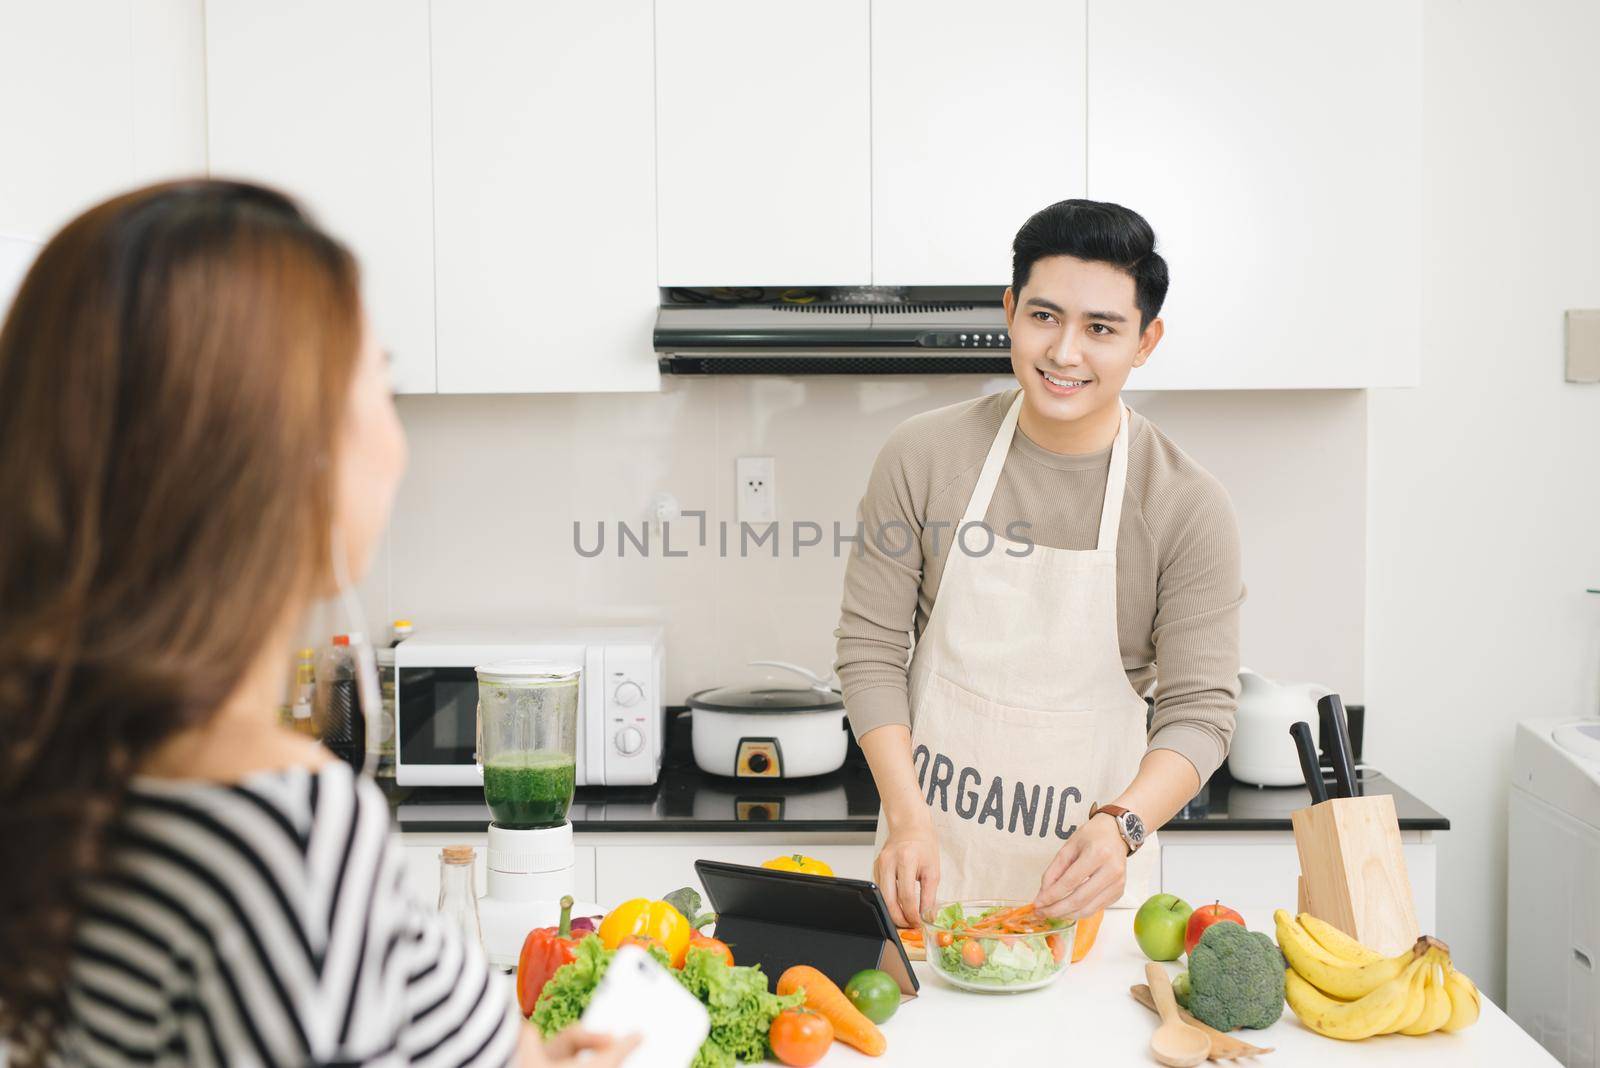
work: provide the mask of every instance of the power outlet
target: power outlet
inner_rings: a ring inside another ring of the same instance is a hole
[[[741,457],[736,460],[736,488],[737,518],[739,522],[753,525],[773,522],[777,520],[775,476],[775,457]]]

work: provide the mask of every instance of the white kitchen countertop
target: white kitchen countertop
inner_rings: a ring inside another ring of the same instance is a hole
[[[924,962],[914,964],[922,991],[882,1027],[889,1044],[885,1056],[872,1059],[838,1042],[820,1064],[825,1068],[855,1064],[935,1066],[956,1065],[982,1068],[1044,1064],[1071,1066],[1151,1065],[1148,1042],[1158,1018],[1130,997],[1129,987],[1144,980],[1145,958],[1132,936],[1133,909],[1109,911],[1090,955],[1047,988],[1013,995],[967,993],[945,983]],[[1498,1065],[1558,1065],[1554,1058],[1485,997],[1478,1022],[1461,1033],[1411,1037],[1391,1034],[1353,1043],[1334,1040],[1305,1029],[1286,1005],[1283,1017],[1268,1030],[1235,1032],[1245,1041],[1275,1048],[1274,1054],[1237,1063],[1271,1067],[1359,1065],[1363,1068]],[[1271,915],[1265,911],[1243,910],[1250,929],[1272,932]],[[1182,966],[1175,962],[1167,967],[1175,974]]]

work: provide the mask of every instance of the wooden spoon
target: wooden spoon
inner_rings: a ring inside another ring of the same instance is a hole
[[[1147,979],[1162,1022],[1152,1036],[1150,1046],[1151,1053],[1159,1063],[1177,1068],[1192,1068],[1208,1059],[1211,1043],[1209,1037],[1198,1029],[1183,1022],[1180,1017],[1168,974],[1160,963],[1152,961],[1146,964]]]

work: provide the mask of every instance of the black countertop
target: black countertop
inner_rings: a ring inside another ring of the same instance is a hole
[[[826,776],[794,780],[736,780],[705,774],[692,761],[688,716],[673,712],[660,780],[653,787],[579,787],[569,816],[577,833],[776,831],[794,833],[874,832],[880,801],[863,754],[852,739],[843,768]],[[1233,782],[1225,764],[1162,832],[1207,831],[1290,831],[1289,813],[1310,803],[1304,786],[1263,788]],[[466,787],[398,787],[390,779],[384,784],[402,832],[482,833],[490,820],[481,789]],[[1449,830],[1447,818],[1379,773],[1363,772],[1366,794],[1392,793],[1402,830]]]

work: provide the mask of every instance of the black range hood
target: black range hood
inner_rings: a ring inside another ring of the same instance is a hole
[[[663,290],[653,337],[661,372],[674,375],[945,374],[1009,374],[1009,341],[998,287],[748,287]]]

